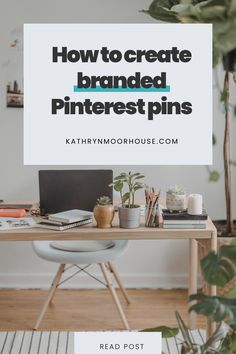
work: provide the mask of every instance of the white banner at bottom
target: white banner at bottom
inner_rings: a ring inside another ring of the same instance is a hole
[[[161,333],[157,332],[76,332],[74,338],[74,354],[141,354],[161,354]]]

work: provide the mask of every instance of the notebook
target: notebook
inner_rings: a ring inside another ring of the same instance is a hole
[[[89,219],[83,220],[76,222],[65,224],[55,224],[53,223],[51,224],[46,221],[41,220],[43,221],[38,222],[36,226],[42,228],[51,229],[49,230],[64,231],[73,228],[81,226],[92,223],[93,221],[91,218]]]
[[[93,217],[93,213],[89,211],[82,210],[76,209],[72,209],[74,210],[70,210],[62,212],[61,212],[54,214],[50,214],[48,217],[48,219],[53,221],[65,223],[69,224],[70,223],[78,222],[83,220],[90,219]]]

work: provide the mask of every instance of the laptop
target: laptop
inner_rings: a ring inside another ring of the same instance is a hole
[[[79,209],[92,211],[98,198],[104,195],[109,197],[113,203],[113,188],[108,185],[113,182],[113,170],[39,170],[39,184],[40,206],[41,215],[45,215],[73,209]]]

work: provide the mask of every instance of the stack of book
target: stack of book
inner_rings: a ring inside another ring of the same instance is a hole
[[[175,212],[164,209],[163,211],[162,209],[163,224],[163,228],[170,229],[205,229],[206,227],[208,216],[205,210],[202,211],[204,212],[200,215],[192,215],[188,214],[186,210],[185,211]]]
[[[62,231],[76,227],[88,224],[93,222],[93,214],[92,212],[76,209],[72,210],[71,210],[59,213],[49,215],[48,218],[45,218],[41,220],[37,223],[37,227],[45,228],[60,231]]]

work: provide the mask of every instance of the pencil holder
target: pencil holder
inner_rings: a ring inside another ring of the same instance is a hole
[[[159,227],[159,215],[160,215],[159,211],[159,207],[157,206],[153,207],[146,207],[145,212],[145,226],[148,227]]]

